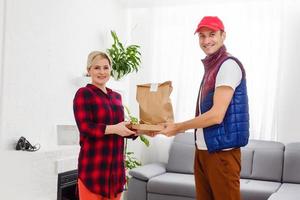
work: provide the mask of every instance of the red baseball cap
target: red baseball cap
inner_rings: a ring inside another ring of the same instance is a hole
[[[221,30],[224,31],[224,26],[222,21],[216,16],[206,16],[204,17],[203,17],[201,21],[200,21],[194,34],[197,34],[195,33],[199,32],[200,28],[205,27],[206,27],[215,31]]]

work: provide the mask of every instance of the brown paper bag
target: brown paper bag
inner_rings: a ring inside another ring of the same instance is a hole
[[[158,125],[159,124],[168,122],[172,122],[174,121],[172,104],[171,103],[170,95],[172,91],[172,85],[171,81],[167,81],[163,83],[137,85],[137,93],[136,98],[139,104],[139,112],[140,124]]]

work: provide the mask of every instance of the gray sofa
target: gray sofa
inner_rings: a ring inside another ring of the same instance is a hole
[[[279,142],[254,140],[250,140],[248,145],[242,148],[242,167],[240,183],[242,199],[247,200],[300,200],[300,143],[292,143],[285,145]],[[193,133],[181,133],[176,136],[173,141],[170,149],[168,162],[167,164],[159,163],[148,164],[132,170],[128,173],[133,177],[129,180],[127,200],[195,200],[195,189],[193,171],[194,153],[195,149]]]

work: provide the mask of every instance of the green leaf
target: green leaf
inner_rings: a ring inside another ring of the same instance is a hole
[[[149,141],[145,136],[141,135],[139,137],[142,142],[148,147],[150,146],[150,142]]]
[[[128,107],[124,105],[125,110],[126,112],[126,116],[129,116],[126,118],[130,118],[129,119],[131,123],[132,124],[138,124],[138,118],[135,117],[131,115],[131,113]]]

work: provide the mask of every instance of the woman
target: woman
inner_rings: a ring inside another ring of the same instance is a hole
[[[108,81],[111,73],[111,60],[107,54],[99,51],[95,51],[88,54],[87,70],[88,74],[91,78],[91,83],[79,89],[74,98],[73,107],[75,118],[80,134],[80,145],[81,147],[78,160],[78,187],[80,200],[119,200],[125,183],[125,172],[123,151],[124,147],[124,142],[123,137],[134,136],[135,132],[130,130],[125,126],[130,122],[124,122],[124,112],[122,104],[121,95],[105,86]]]

